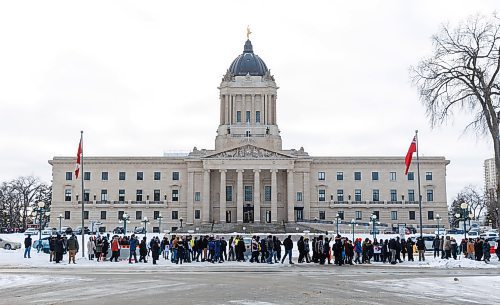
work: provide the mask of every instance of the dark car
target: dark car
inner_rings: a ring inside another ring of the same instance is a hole
[[[124,234],[124,228],[122,227],[115,227],[112,232],[115,234]]]
[[[81,235],[82,233],[82,231],[81,226],[78,226],[74,231],[73,229],[73,233],[77,235]],[[89,228],[88,227],[84,227],[84,232],[86,235],[90,235],[90,233],[91,233]],[[68,232],[65,233],[68,234]],[[70,232],[69,234],[71,234]]]
[[[146,232],[145,228],[143,227],[137,227],[134,229],[134,233],[137,234],[145,234]]]

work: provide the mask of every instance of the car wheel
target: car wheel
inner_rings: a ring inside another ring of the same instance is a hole
[[[10,250],[11,249],[11,245],[10,244],[6,244],[4,247],[5,250]]]

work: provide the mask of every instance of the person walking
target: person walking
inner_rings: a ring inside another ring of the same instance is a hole
[[[146,236],[144,236],[139,246],[139,253],[140,255],[139,262],[142,262],[147,263],[147,258],[148,250],[146,240]]]
[[[32,245],[32,240],[31,235],[28,234],[26,238],[24,240],[25,251],[24,252],[24,258],[31,258],[30,255],[30,253]],[[39,240],[38,243],[41,244],[42,242],[42,240]]]
[[[268,235],[266,242],[267,254],[268,252],[267,263],[269,264],[273,264],[274,248],[274,241],[273,243],[272,235]]]
[[[281,261],[282,265],[288,255],[289,260],[289,264],[293,265],[294,264],[292,261],[292,256],[293,242],[291,238],[291,235],[287,235],[289,236],[283,241],[283,245],[285,249],[285,253]]]
[[[302,236],[300,236],[299,240],[297,242],[297,247],[299,252],[298,263],[303,263],[304,257],[305,255],[304,250],[305,246],[304,241],[304,237]]]
[[[67,241],[67,248],[69,255],[69,262],[70,264],[72,260],[74,265],[75,263],[76,265],[75,259],[77,251],[78,253],[79,247],[78,240],[74,234],[73,233]]]

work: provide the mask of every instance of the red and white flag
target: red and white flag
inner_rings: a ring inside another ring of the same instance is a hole
[[[75,171],[75,179],[78,179],[79,174],[82,160],[82,153],[83,155],[82,146],[82,141],[83,139],[81,137],[78,148],[76,164]]]
[[[412,159],[413,153],[416,152],[416,148],[417,142],[416,136],[414,136],[410,146],[406,155],[405,161],[406,167],[405,171],[405,175],[407,175]]]

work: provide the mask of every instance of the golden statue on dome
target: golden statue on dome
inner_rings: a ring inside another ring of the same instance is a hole
[[[251,30],[250,29],[249,24],[247,27],[247,39],[249,39],[250,34],[252,34]]]

